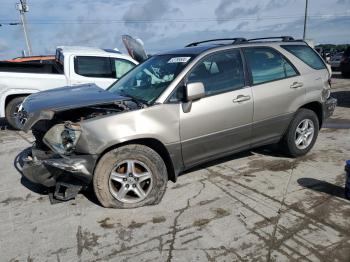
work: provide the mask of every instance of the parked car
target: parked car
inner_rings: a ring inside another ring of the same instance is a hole
[[[5,117],[11,126],[19,130],[23,124],[19,121],[17,115],[19,107],[27,95],[37,92],[65,86],[73,86],[90,83],[94,83],[102,88],[106,88],[138,63],[129,56],[114,50],[105,50],[96,48],[63,46],[57,48],[56,53],[55,60],[51,60],[29,61],[17,63],[13,62],[0,62],[0,117]]]
[[[66,201],[81,189],[92,183],[97,198],[104,207],[129,208],[160,203],[169,180],[176,181],[178,175],[192,167],[211,160],[241,151],[268,144],[277,143],[293,158],[307,154],[314,145],[322,124],[333,113],[337,100],[330,97],[330,75],[322,58],[302,40],[298,41],[290,37],[283,37],[281,42],[268,39],[231,39],[229,44],[202,44],[213,40],[193,43],[182,49],[161,53],[153,56],[129,72],[107,90],[95,86],[57,89],[31,95],[24,101],[22,113],[27,119],[23,130],[32,130],[36,140],[30,152],[23,156],[23,174],[32,182],[55,188],[54,197]]]
[[[348,47],[346,51],[344,53],[342,59],[340,63],[340,67],[339,68],[342,74],[342,76],[347,77],[349,77],[350,75],[350,47]]]
[[[332,70],[339,70],[340,64],[341,61],[343,56],[343,52],[341,52],[334,54],[330,59],[330,63]]]

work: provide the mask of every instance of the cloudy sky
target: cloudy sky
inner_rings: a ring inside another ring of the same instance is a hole
[[[106,48],[119,48],[123,50],[121,40],[121,34],[129,34],[140,38],[144,41],[147,51],[151,53],[158,51],[180,47],[192,41],[221,37],[257,37],[281,35],[291,35],[298,38],[302,38],[305,0],[210,0],[179,0],[173,1],[161,0],[27,0],[30,8],[27,14],[28,26],[34,54],[52,54],[57,45],[73,45],[96,46]],[[313,39],[315,43],[350,43],[350,0],[309,0],[309,13],[307,37]],[[8,25],[7,23],[18,22],[20,16],[15,8],[16,0],[0,0],[0,55],[0,59],[9,58],[19,56],[25,47],[21,25]]]

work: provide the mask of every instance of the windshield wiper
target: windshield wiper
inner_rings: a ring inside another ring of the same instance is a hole
[[[133,101],[139,106],[142,107],[148,107],[148,102],[142,99],[134,97],[122,90],[118,90],[118,92],[119,92],[124,96],[131,99]]]
[[[148,103],[145,101],[141,99],[130,96],[126,96],[132,99],[131,100],[138,104],[139,106],[144,107],[148,107]]]

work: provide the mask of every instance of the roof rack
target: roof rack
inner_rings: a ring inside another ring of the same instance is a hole
[[[265,40],[276,39],[280,39],[285,42],[290,41],[294,41],[295,39],[293,37],[289,36],[281,36],[277,37],[272,37],[256,38],[246,40],[249,42],[252,41]]]
[[[199,44],[211,42],[222,41],[232,41],[231,45],[232,44],[236,44],[240,43],[247,42],[247,39],[243,38],[223,38],[219,39],[213,39],[202,41],[190,43],[191,44],[186,45],[186,47],[190,47],[199,45]]]

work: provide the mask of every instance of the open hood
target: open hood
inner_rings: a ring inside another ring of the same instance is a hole
[[[148,58],[148,56],[145,51],[143,43],[142,44],[141,40],[135,39],[132,37],[128,35],[123,35],[122,38],[122,40],[130,56],[134,59],[140,63],[141,63],[144,61]]]

